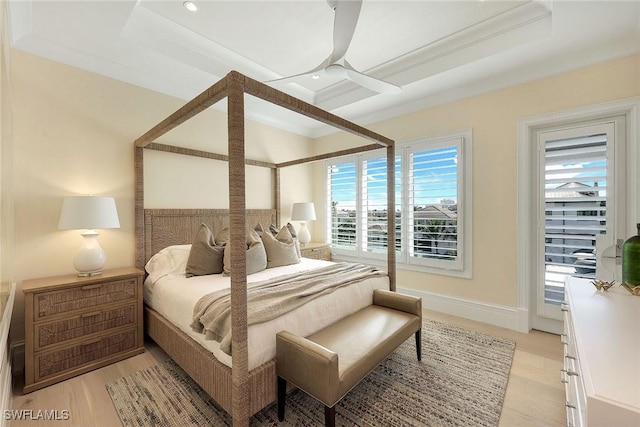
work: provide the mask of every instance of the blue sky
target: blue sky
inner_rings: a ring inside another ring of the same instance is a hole
[[[431,204],[438,204],[442,199],[447,199],[457,203],[457,146],[446,147],[413,152],[412,162],[419,171],[413,176],[414,204],[421,206]],[[351,210],[355,208],[355,203],[357,183],[355,178],[357,165],[353,162],[333,165],[332,170],[336,175],[331,185],[332,199],[338,202],[338,210]],[[363,191],[367,191],[370,209],[384,209],[386,205],[386,158],[381,157],[366,161],[367,177]],[[396,209],[398,209],[400,202],[399,192],[401,179],[399,156],[397,156],[396,165]]]
[[[606,160],[591,162],[566,162],[560,165],[553,165],[545,167],[545,180],[553,179],[551,183],[545,183],[545,190],[553,189],[557,188],[565,183],[578,182],[590,186],[594,186],[596,182],[600,189],[600,196],[606,196],[606,179],[607,169]],[[565,182],[557,182],[562,180]]]

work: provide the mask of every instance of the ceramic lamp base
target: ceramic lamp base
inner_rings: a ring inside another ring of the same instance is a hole
[[[310,231],[309,231],[305,222],[302,222],[300,228],[298,232],[298,239],[301,245],[305,245],[309,243],[311,240],[311,236]]]
[[[106,261],[106,255],[96,239],[100,234],[92,230],[89,230],[82,233],[83,239],[83,243],[76,255],[74,259],[74,267],[78,272],[78,276],[83,277],[99,275],[101,273]]]

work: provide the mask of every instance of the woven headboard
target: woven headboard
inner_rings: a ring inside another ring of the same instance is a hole
[[[144,240],[137,245],[143,252],[142,257],[137,256],[137,268],[143,268],[147,261],[156,253],[167,246],[192,243],[195,234],[202,223],[206,224],[212,231],[214,235],[225,227],[229,227],[229,209],[144,209],[144,232],[136,238]],[[246,211],[247,228],[252,228],[259,223],[265,225],[276,224],[276,209],[251,209]]]

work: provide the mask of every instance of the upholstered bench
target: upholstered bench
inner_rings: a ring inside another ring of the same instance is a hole
[[[421,361],[421,336],[422,316],[421,299],[384,290],[375,290],[373,296],[373,304],[346,317],[305,338],[286,331],[278,332],[276,339],[276,369],[278,377],[278,416],[280,421],[284,420],[287,380],[325,405],[325,426],[335,426],[335,405],[356,385],[411,335],[415,334],[417,357]]]

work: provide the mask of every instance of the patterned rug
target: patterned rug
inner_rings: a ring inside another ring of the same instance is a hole
[[[430,320],[425,320],[422,334],[423,344],[422,362],[417,361],[415,353],[415,340],[409,339],[339,402],[336,411],[336,424],[343,426],[497,426],[499,420],[516,343],[505,339]],[[151,367],[120,379],[106,386],[124,426],[232,426],[231,417],[212,401],[171,359],[162,364]],[[323,405],[299,390],[295,390],[287,398],[286,421],[278,424],[276,404],[272,404],[252,417],[250,426],[324,426]]]

